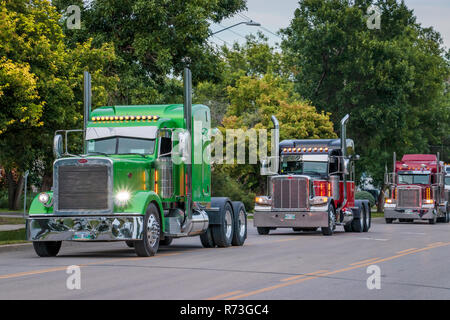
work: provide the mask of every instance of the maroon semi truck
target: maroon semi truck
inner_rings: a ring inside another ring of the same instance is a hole
[[[393,162],[394,172],[386,175],[386,182],[389,186],[389,196],[385,200],[385,207],[384,214],[386,223],[391,223],[397,219],[401,222],[412,222],[415,220],[424,220],[432,224],[439,222],[449,223],[450,219],[450,209],[448,199],[446,199],[445,182],[445,168],[443,162],[439,161],[439,155],[429,154],[408,154],[404,155],[401,161],[396,161],[396,156],[394,152],[394,158]]]
[[[355,200],[354,163],[359,157],[354,152],[354,141],[346,138],[346,124],[349,118],[348,114],[341,120],[341,139],[333,139],[285,140],[279,143],[279,124],[275,117],[271,117],[275,127],[273,138],[275,145],[275,149],[278,153],[262,163],[261,174],[268,176],[267,194],[263,196],[257,196],[255,200],[254,224],[260,234],[267,234],[272,230],[279,228],[291,228],[295,231],[312,231],[321,228],[322,235],[332,235],[337,225],[342,225],[347,232],[367,232],[371,225],[371,214],[369,202],[365,200]]]

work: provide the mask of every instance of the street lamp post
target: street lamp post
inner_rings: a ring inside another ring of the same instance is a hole
[[[214,35],[216,34],[232,28],[239,25],[244,24],[245,24],[249,26],[261,26],[261,24],[253,21],[254,20],[249,20],[251,21],[246,21],[238,23],[228,27],[215,32],[210,35]]]

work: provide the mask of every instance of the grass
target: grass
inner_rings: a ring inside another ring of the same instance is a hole
[[[0,225],[4,225],[7,224],[11,225],[20,224],[25,224],[25,219],[21,218],[9,217],[0,217]]]
[[[8,231],[1,231],[0,234],[0,245],[12,244],[21,243],[26,243],[26,236],[25,229],[18,229],[20,230]]]
[[[384,213],[382,212],[372,212],[372,218],[382,218],[384,217]]]
[[[0,208],[0,212],[13,213],[23,213],[23,209],[17,210],[11,210],[7,208]]]

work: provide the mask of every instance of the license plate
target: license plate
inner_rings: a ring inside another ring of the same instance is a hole
[[[73,240],[89,240],[93,238],[89,232],[75,232],[73,236]]]
[[[285,214],[285,220],[295,220],[296,216],[295,214]]]

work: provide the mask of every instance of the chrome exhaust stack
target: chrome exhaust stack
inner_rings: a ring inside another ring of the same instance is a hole
[[[272,158],[273,156],[275,160],[271,165],[271,169],[274,174],[277,174],[279,170],[279,123],[277,119],[273,114],[271,118],[274,126],[272,138]]]
[[[342,207],[346,206],[347,200],[347,176],[348,172],[347,167],[348,159],[346,159],[347,157],[347,151],[346,130],[346,126],[349,119],[349,115],[347,114],[342,118],[341,123],[341,143],[343,170],[343,186],[344,190],[343,194],[344,198],[343,200]]]
[[[185,68],[184,73],[184,110],[185,128],[188,135],[187,147],[189,156],[185,164],[186,168],[186,179],[185,202],[185,214],[183,223],[181,227],[181,233],[190,236],[201,234],[208,228],[209,220],[207,213],[203,210],[199,209],[194,209],[192,198],[192,164],[193,160],[192,149],[192,75],[190,68]]]
[[[91,76],[89,72],[88,71],[84,71],[84,85],[83,92],[84,96],[83,100],[84,104],[84,124],[83,129],[84,153],[88,152],[87,151],[86,140],[86,135],[87,125],[90,118],[91,111],[92,105],[92,101],[91,80]]]

